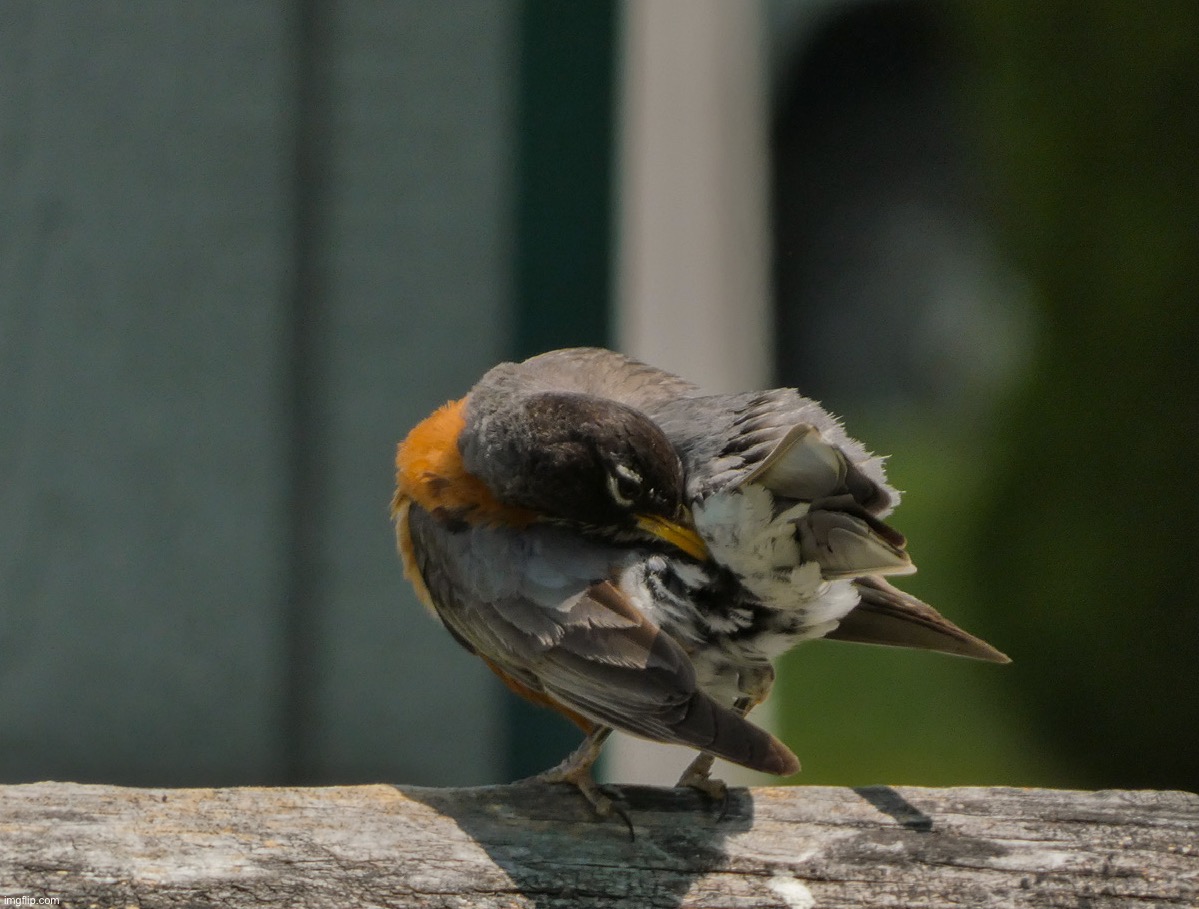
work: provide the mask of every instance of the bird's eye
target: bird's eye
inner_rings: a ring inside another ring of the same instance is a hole
[[[636,471],[622,464],[615,464],[612,472],[607,477],[607,485],[609,493],[614,501],[622,507],[631,507],[641,494],[642,477]]]

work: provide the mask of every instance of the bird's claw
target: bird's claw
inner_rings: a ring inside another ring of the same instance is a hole
[[[705,777],[690,777],[686,775],[676,785],[692,788],[702,793],[714,802],[724,803],[728,797],[728,788],[726,783],[722,780]]]
[[[727,811],[729,802],[727,784],[722,780],[714,779],[710,776],[714,759],[711,755],[701,754],[687,768],[676,784],[677,787],[687,787],[698,791],[719,807],[719,818],[723,819]]]
[[[617,787],[600,785],[592,777],[589,766],[581,767],[565,767],[559,766],[537,775],[534,780],[547,783],[565,783],[574,786],[590,804],[598,818],[607,819],[614,814],[622,820],[628,829],[631,841],[635,840],[635,830],[630,817],[623,803],[624,799],[623,795]]]

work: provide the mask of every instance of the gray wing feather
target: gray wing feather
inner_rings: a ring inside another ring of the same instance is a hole
[[[882,459],[873,455],[845,432],[839,421],[816,402],[803,397],[794,389],[780,388],[762,392],[678,398],[657,402],[646,411],[678,449],[685,466],[691,498],[702,500],[714,493],[740,485],[753,475],[797,429],[807,426],[816,429],[824,443],[841,454],[847,468],[855,499],[871,501],[870,512],[885,517],[899,502],[899,493],[887,484]],[[798,499],[806,498],[803,494],[789,496]]]
[[[599,722],[659,741],[698,747],[762,771],[784,774],[799,768],[793,754],[778,740],[699,691],[694,667],[681,646],[630,603],[609,579],[619,570],[620,551],[595,546],[559,528],[532,526],[519,531],[490,527],[472,527],[451,531],[414,504],[408,518],[418,569],[442,620],[460,642],[486,657],[536,691],[546,692],[568,707]]]
[[[500,528],[474,527],[450,533],[419,508],[413,507],[408,517],[422,576],[444,622],[459,636],[507,670],[582,712],[646,734],[660,735],[660,726],[697,691],[694,670],[680,646],[632,607],[622,609],[623,598],[606,579],[616,571],[612,553],[550,528],[532,527],[518,532]],[[559,583],[547,583],[555,574]]]

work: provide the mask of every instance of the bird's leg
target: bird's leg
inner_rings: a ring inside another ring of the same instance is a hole
[[[721,803],[721,818],[728,806],[729,788],[722,779],[712,779],[712,764],[716,757],[706,752],[700,752],[686,769],[675,785],[684,785],[700,791],[713,801]],[[741,692],[747,692],[733,702],[733,710],[743,717],[765,700],[775,682],[775,670],[768,662],[766,666],[756,667],[743,674],[741,680]]]
[[[755,707],[766,699],[772,688],[775,677],[774,667],[767,663],[743,670],[739,679],[739,688],[743,695],[732,704],[732,709],[743,718]],[[727,786],[723,781],[710,779],[715,756],[702,751],[686,769],[675,786],[697,789],[722,805],[722,815],[727,803]]]
[[[727,803],[727,785],[724,781],[710,778],[715,756],[706,752],[701,752],[686,769],[676,784],[679,787],[689,787],[699,791],[721,805],[721,815],[723,816]],[[732,709],[742,716],[746,715],[763,699],[750,696],[743,696],[735,701]]]
[[[614,730],[610,727],[599,726],[590,732],[577,749],[556,766],[533,777],[535,781],[553,783],[567,783],[575,786],[591,805],[599,817],[605,818],[616,812],[629,828],[630,836],[634,835],[633,827],[626,811],[606,790],[594,781],[592,768],[599,755],[604,743]]]
[[[689,787],[700,791],[715,801],[723,801],[727,796],[727,786],[722,780],[713,780],[710,776],[715,758],[711,753],[701,752],[688,766],[676,784],[679,787]]]

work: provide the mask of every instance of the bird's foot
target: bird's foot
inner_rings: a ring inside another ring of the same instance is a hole
[[[630,839],[635,839],[635,831],[627,811],[622,803],[624,797],[616,787],[598,785],[592,776],[592,769],[603,743],[611,732],[611,728],[598,728],[592,732],[576,750],[558,765],[533,777],[533,781],[547,783],[566,783],[574,786],[590,804],[598,817],[606,819],[614,814],[622,819],[629,831]]]
[[[621,803],[623,796],[615,787],[599,785],[593,778],[590,765],[572,767],[560,765],[535,776],[536,781],[548,783],[565,783],[575,786],[592,807],[598,817],[607,818],[615,814],[621,818],[633,834],[633,828],[627,812]]]
[[[720,817],[724,818],[728,805],[728,787],[724,781],[711,778],[711,773],[714,760],[713,756],[702,752],[687,768],[676,784],[677,787],[686,787],[694,789],[700,792],[720,807]]]
[[[728,785],[722,780],[701,776],[694,777],[685,774],[676,785],[682,787],[689,787],[702,793],[714,802],[723,803],[728,800]]]

